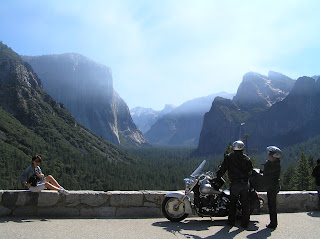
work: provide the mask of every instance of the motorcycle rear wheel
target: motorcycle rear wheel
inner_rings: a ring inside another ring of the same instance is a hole
[[[178,199],[178,198],[171,197],[167,197],[163,200],[162,205],[162,212],[165,217],[169,220],[173,222],[179,222],[185,219],[189,214],[185,212],[185,204]],[[180,202],[180,206],[179,204]]]

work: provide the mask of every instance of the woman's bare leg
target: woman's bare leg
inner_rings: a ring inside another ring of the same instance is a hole
[[[50,175],[49,174],[46,178],[46,181],[50,183],[52,185],[57,188],[61,188],[61,187],[57,181]]]
[[[60,191],[61,189],[60,188],[53,185],[48,182],[46,182],[45,185],[46,188],[52,190]]]

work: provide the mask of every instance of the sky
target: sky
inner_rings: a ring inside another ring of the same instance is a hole
[[[276,71],[295,79],[304,76],[320,75],[320,1],[315,0],[160,0],[11,0],[1,0],[0,9],[0,41],[10,47],[18,54],[33,56],[51,54],[78,53],[112,69],[114,88],[125,101],[130,109],[138,106],[160,110],[167,104],[180,105],[189,100],[220,92],[236,93],[244,74],[251,71],[266,75],[271,71]]]

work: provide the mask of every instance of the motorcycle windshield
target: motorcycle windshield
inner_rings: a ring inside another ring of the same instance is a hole
[[[206,162],[206,160],[203,160],[203,161],[199,166],[190,176],[192,177],[196,177],[200,175]]]

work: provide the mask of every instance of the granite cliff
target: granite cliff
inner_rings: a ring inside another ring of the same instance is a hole
[[[320,119],[320,108],[319,104],[320,100],[320,81],[309,77],[300,77],[297,80],[293,88],[285,99],[275,104],[266,111],[256,115],[248,120],[244,126],[244,131],[250,135],[249,140],[248,138],[250,149],[262,149],[268,145],[279,145],[279,147],[284,147],[305,141],[320,134],[320,127],[319,123]]]
[[[277,102],[281,101],[287,96],[293,85],[295,81],[288,77],[279,73],[270,71],[268,77],[254,72],[250,72],[244,75],[243,79],[239,87],[236,95],[232,100],[243,109],[253,110],[256,109],[264,110],[270,107]]]
[[[149,145],[141,132],[137,129],[131,117],[128,107],[124,101],[113,88],[113,83],[111,69],[103,65],[97,63],[81,55],[69,53],[71,54],[35,56],[34,57],[24,56],[23,60],[29,63],[40,78],[43,84],[44,89],[56,100],[64,105],[74,117],[77,121],[108,141],[117,145],[128,146],[138,146]]]
[[[266,76],[256,73],[250,72],[245,75],[238,89],[236,96],[231,100],[220,98],[215,99],[209,112],[205,114],[204,121],[200,136],[198,147],[194,154],[197,155],[204,155],[222,153],[230,142],[239,139],[246,140],[243,135],[248,134],[247,144],[250,149],[256,149],[261,150],[270,144],[276,144],[282,147],[292,142],[290,134],[284,133],[289,129],[286,123],[288,119],[288,115],[292,116],[297,113],[294,105],[296,100],[290,96],[296,91],[296,88],[305,88],[300,86],[300,80],[296,81],[279,73],[271,72]],[[291,102],[292,108],[282,102]],[[311,93],[307,90],[301,90],[306,94]],[[297,122],[295,123],[300,125],[304,122]],[[278,125],[281,121],[284,125]],[[269,136],[272,131],[274,135]],[[281,143],[279,138],[282,138]]]
[[[10,48],[0,42],[0,145],[1,151],[0,164],[7,164],[8,160],[12,161],[14,166],[6,167],[6,178],[15,174],[9,174],[21,169],[26,165],[26,158],[36,153],[40,153],[48,158],[58,164],[62,164],[62,160],[70,159],[66,165],[70,164],[70,160],[79,160],[80,157],[93,157],[112,160],[119,160],[128,161],[132,160],[113,145],[95,135],[77,122],[61,103],[54,100],[48,93],[43,90],[41,81],[28,63],[22,61],[21,57]],[[17,182],[15,175],[14,182]],[[15,155],[13,159],[11,155]]]

